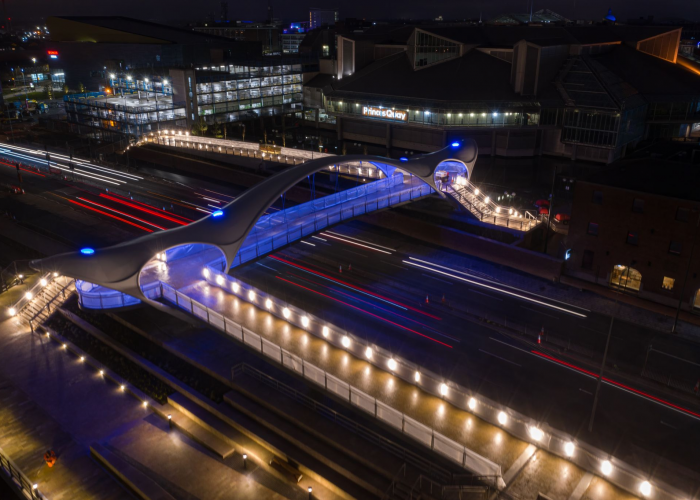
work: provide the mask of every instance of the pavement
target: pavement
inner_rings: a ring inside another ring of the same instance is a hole
[[[234,454],[224,460],[179,432],[170,430],[166,422],[150,409],[143,408],[139,401],[120,391],[116,385],[97,374],[95,368],[79,360],[54,341],[30,332],[28,326],[19,324],[15,317],[0,322],[0,446],[39,489],[50,500],[117,500],[134,498],[90,456],[90,445],[100,443],[155,481],[177,499],[282,499],[304,500],[309,497],[302,488],[281,481],[251,462],[244,469],[240,455]],[[56,466],[48,469],[43,460],[43,453],[52,448],[59,457]],[[334,500],[335,495],[318,497]]]
[[[424,424],[433,427],[455,441],[466,444],[469,448],[501,465],[505,477],[509,478],[514,492],[519,492],[516,498],[535,499],[538,493],[553,494],[552,498],[568,500],[575,491],[578,484],[577,480],[554,481],[550,474],[558,476],[565,466],[573,478],[584,476],[585,472],[567,461],[540,450],[536,454],[543,460],[544,466],[511,469],[528,450],[529,444],[517,439],[500,429],[423,391],[360,359],[278,319],[264,311],[234,298],[219,289],[201,282],[184,290],[187,294],[291,352],[300,356],[333,375],[353,385]],[[175,318],[154,310],[117,313],[121,317],[146,332],[152,339],[219,377],[227,379],[240,346],[235,340],[213,331],[189,325]],[[628,495],[606,482],[609,499],[626,499]],[[574,500],[581,498],[589,491],[585,487]]]

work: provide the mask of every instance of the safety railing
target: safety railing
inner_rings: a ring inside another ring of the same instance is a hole
[[[140,304],[141,300],[119,291],[110,289],[80,280],[76,280],[76,291],[78,294],[80,305],[85,308],[92,309],[108,309],[128,307]],[[144,286],[142,290],[145,295],[150,298],[149,294],[154,288],[158,288],[158,283],[154,282]]]
[[[51,311],[51,307],[55,300],[59,297],[64,300],[67,298],[65,292],[76,280],[70,279],[67,284],[59,288],[59,289],[56,293],[49,301],[45,303],[43,307],[36,312],[29,320],[30,326],[31,324],[33,329],[33,323],[40,314],[46,309],[49,314]]]
[[[17,466],[4,451],[0,447],[0,472],[4,473],[25,498],[33,500],[47,500],[47,498],[39,489],[37,484],[32,483],[22,471]]]
[[[243,242],[231,265],[233,267],[267,254],[294,241],[317,232],[339,222],[381,209],[402,204],[433,193],[433,189],[418,178],[410,176],[406,181],[401,173],[393,176],[303,204],[261,218]]]
[[[48,285],[55,276],[50,273],[46,273],[40,277],[34,285],[28,290],[14,303],[8,308],[11,316],[17,315],[21,315],[22,311],[31,301],[41,289]]]
[[[469,182],[466,186],[457,186],[456,188],[450,185],[445,187],[445,191],[457,200],[460,204],[466,208],[480,221],[492,224],[522,231],[528,231],[539,224],[540,220],[527,211],[522,214],[515,212],[511,209],[498,206],[492,202],[489,198],[481,195]]]
[[[347,401],[352,405],[361,409],[418,442],[439,453],[477,475],[494,478],[495,483],[502,483],[500,466],[395,409],[319,368],[224,316],[185,295],[165,283],[161,283],[162,297],[166,300],[187,311],[249,347],[272,359]],[[272,303],[273,297],[268,297],[270,302],[268,310],[276,309],[280,305]],[[219,277],[226,274],[211,269],[208,274],[213,278],[214,271]],[[289,308],[280,309],[280,314],[292,315]],[[334,336],[339,333],[333,330]],[[293,313],[298,316],[298,310]]]
[[[457,475],[438,465],[423,455],[414,452],[348,417],[317,401],[303,393],[265,373],[245,363],[241,363],[231,368],[232,380],[243,374],[250,376],[258,380],[300,403],[306,407],[333,421],[361,437],[398,457],[405,462],[417,468],[434,481],[445,483],[468,480],[475,484],[479,483],[471,476]],[[496,478],[491,477],[480,480],[495,482]],[[327,389],[327,380],[324,385]]]
[[[241,299],[266,310],[271,314],[326,341],[335,346],[439,397],[524,441],[531,443],[596,474],[606,469],[606,480],[634,494],[638,494],[642,485],[648,481],[647,474],[599,449],[585,443],[566,433],[534,420],[516,411],[482,396],[440,376],[410,361],[399,358],[381,347],[336,327],[328,322],[213,268],[208,267],[204,274],[206,281]],[[378,418],[398,428],[404,427],[406,434],[456,461],[464,460],[465,468],[478,475],[500,475],[500,467],[484,457],[464,447],[464,457],[457,457],[454,446],[459,444],[441,435],[436,441],[426,426],[377,401],[377,408],[387,410],[376,413]],[[306,369],[310,364],[288,352],[289,362],[285,357],[282,363],[299,372],[304,365],[304,376],[322,385],[322,379],[328,386],[328,390],[341,395],[351,390],[348,384],[319,369]],[[272,358],[279,358],[282,348],[246,329],[244,342]],[[224,331],[229,320],[199,303],[191,312],[213,325]],[[676,500],[684,496],[670,485],[657,481],[653,488],[655,499]],[[352,399],[353,390],[350,394],[351,403],[363,408],[363,400],[359,397]],[[177,291],[183,301],[192,300]],[[372,413],[372,408],[369,404],[364,409]],[[164,297],[167,285],[163,284]]]

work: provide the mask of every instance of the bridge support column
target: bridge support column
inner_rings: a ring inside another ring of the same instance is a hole
[[[386,141],[387,156],[391,156],[389,155],[391,148],[392,142],[391,137],[392,133],[392,129],[391,124],[387,123],[386,126],[386,138],[385,143]]]

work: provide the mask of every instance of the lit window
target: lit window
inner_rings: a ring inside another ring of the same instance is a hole
[[[662,286],[663,289],[668,291],[672,290],[674,286],[675,280],[674,278],[666,277],[666,275],[663,279]]]

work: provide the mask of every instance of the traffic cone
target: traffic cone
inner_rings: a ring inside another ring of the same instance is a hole
[[[339,273],[342,274],[342,265],[340,265],[339,268]]]
[[[429,302],[429,295],[426,295],[425,302],[427,305]]]
[[[695,385],[694,388],[694,392],[697,396],[700,391],[700,380],[698,380]]]
[[[350,263],[348,266],[348,271],[351,272],[352,272],[352,267]]]
[[[538,338],[537,343],[540,344],[542,343],[542,336],[544,333],[544,328],[542,327],[541,331],[538,335]]]
[[[446,300],[445,295],[444,293],[442,296],[442,303],[445,304]]]

